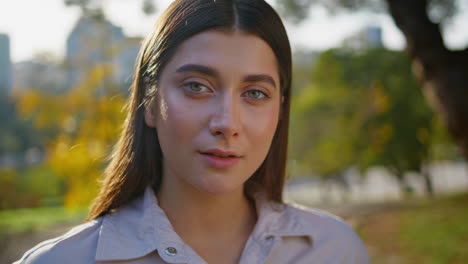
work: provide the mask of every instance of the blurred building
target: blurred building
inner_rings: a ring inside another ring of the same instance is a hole
[[[371,46],[372,47],[381,47],[383,46],[382,37],[382,29],[379,27],[374,26],[370,26],[365,29],[363,34],[365,35],[364,39],[366,40],[367,45]]]
[[[114,25],[101,14],[97,13],[89,13],[82,16],[77,22],[67,39],[65,64],[67,69],[66,86],[70,88],[80,83],[80,81],[84,80],[93,68],[100,65],[112,65],[112,75],[108,81],[123,87],[128,87],[132,80],[133,67],[140,47],[141,38],[127,38],[124,34],[122,28]]]
[[[382,37],[382,29],[377,26],[369,26],[355,34],[347,38],[343,42],[343,46],[354,49],[363,49],[378,48],[383,46]]]
[[[133,75],[135,63],[141,46],[142,38],[140,37],[134,37],[132,38],[124,38],[119,44],[119,51],[116,55],[114,59],[114,63],[115,75],[116,81],[126,89],[129,87],[133,80]]]
[[[66,44],[66,56],[63,62],[59,59],[55,58],[50,54],[39,54],[33,59],[16,63],[12,66],[13,74],[9,73],[11,86],[11,77],[15,89],[19,92],[31,89],[38,89],[52,93],[59,93],[64,92],[70,89],[86,79],[94,67],[105,64],[111,66],[112,70],[112,74],[108,79],[104,80],[116,86],[123,92],[127,91],[132,81],[132,77],[135,61],[139,51],[141,38],[129,38],[124,35],[122,28],[114,25],[103,17],[95,14],[86,14],[79,19],[69,35]],[[3,64],[2,60],[0,76],[6,75]],[[4,46],[2,41],[2,51]]]
[[[65,71],[61,65],[57,62],[54,62],[43,57],[39,57],[31,60],[23,61],[13,64],[13,79],[14,89],[18,92],[23,92],[32,89],[40,89],[40,90],[52,93],[59,93],[65,91]]]
[[[4,34],[0,34],[0,93],[4,93],[8,94],[11,92],[12,86],[12,68],[10,54],[10,43],[8,35]]]

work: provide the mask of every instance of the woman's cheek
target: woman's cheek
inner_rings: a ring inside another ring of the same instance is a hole
[[[175,94],[169,95],[168,93],[167,100],[167,120],[168,124],[171,128],[171,133],[180,137],[185,136],[196,129],[200,125],[202,121],[203,112],[204,108],[189,98],[186,97],[182,94]]]
[[[249,129],[255,138],[264,138],[269,137],[273,138],[274,133],[275,133],[278,122],[278,111],[273,107],[269,107],[271,108],[261,110],[249,115],[246,119],[249,120]]]

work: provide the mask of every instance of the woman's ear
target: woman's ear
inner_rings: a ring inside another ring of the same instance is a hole
[[[283,96],[281,96],[281,104],[285,103],[284,102],[285,97]]]
[[[145,122],[148,127],[156,128],[156,110],[154,106],[154,97],[145,107],[144,114]]]

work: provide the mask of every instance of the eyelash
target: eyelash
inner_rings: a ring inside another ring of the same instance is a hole
[[[203,92],[199,91],[193,91],[191,88],[195,85],[204,87],[208,90],[210,91],[211,89],[210,90],[207,86],[200,83],[191,81],[191,82],[186,83],[182,86],[188,89],[188,92],[195,94],[200,94]],[[259,89],[252,89],[247,91],[244,93],[255,92],[260,92],[262,95],[262,97],[258,98],[252,97],[248,97],[254,100],[263,100],[270,97],[267,93]]]

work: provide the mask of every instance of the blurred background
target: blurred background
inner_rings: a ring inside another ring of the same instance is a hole
[[[288,170],[289,178],[285,192],[286,200],[328,210],[339,215],[354,227],[367,246],[373,263],[468,263],[468,103],[468,0],[277,0],[269,1],[284,18],[294,51],[294,68]],[[10,263],[40,241],[57,236],[84,220],[90,202],[98,190],[98,181],[122,127],[124,116],[123,108],[132,78],[133,66],[143,37],[149,32],[160,13],[170,4],[171,0],[103,0],[13,0],[0,2],[0,263]]]

